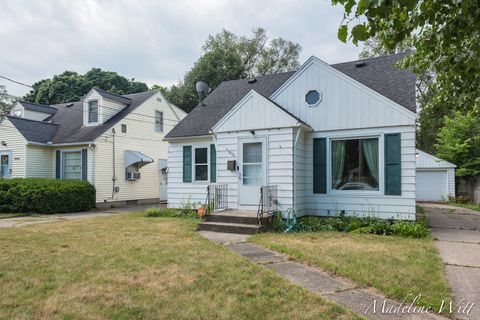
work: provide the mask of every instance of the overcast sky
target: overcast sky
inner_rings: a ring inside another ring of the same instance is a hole
[[[280,37],[299,43],[303,48],[300,58],[300,64],[313,55],[329,63],[334,63],[357,59],[361,48],[350,44],[343,44],[337,38],[337,30],[342,17],[341,7],[333,7],[328,0],[200,0],[193,1],[89,0],[80,1],[26,0],[2,0],[0,15],[0,74],[28,84],[67,70],[83,73],[93,67],[115,71],[124,76],[145,82],[149,85],[155,84],[170,85],[178,81],[199,57],[201,47],[209,34],[217,33],[223,28],[240,35],[250,34],[253,27],[264,27],[271,38]],[[6,85],[10,93],[21,97],[30,89],[0,79],[0,85]]]

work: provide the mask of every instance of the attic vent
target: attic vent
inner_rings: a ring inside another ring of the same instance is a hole
[[[258,81],[257,80],[256,78],[255,78],[250,78],[249,80],[248,78],[248,83],[252,84]]]
[[[75,104],[72,103],[70,103],[66,105],[67,108],[71,107]]]
[[[365,62],[359,62],[355,64],[355,67],[358,68],[362,68],[366,66],[368,64]]]

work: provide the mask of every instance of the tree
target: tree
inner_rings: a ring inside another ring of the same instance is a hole
[[[132,93],[140,92],[148,90],[148,86],[144,83],[135,81],[134,79],[129,80],[115,72],[108,71],[104,71],[98,68],[93,68],[83,75],[76,72],[66,71],[58,75],[54,75],[52,79],[44,79],[33,84],[32,89],[23,99],[31,102],[49,105],[79,100],[83,96],[93,87],[97,87],[104,90],[122,95]]]
[[[156,85],[152,89],[158,89],[174,104],[182,108],[187,112],[191,110],[197,105],[198,101],[195,85],[197,81],[204,81],[213,89],[223,81],[287,71],[296,69],[299,65],[298,59],[301,47],[297,44],[282,38],[276,38],[269,41],[265,30],[261,28],[256,28],[251,37],[243,36],[238,36],[226,30],[214,35],[210,35],[202,48],[202,54],[191,69],[185,74],[184,79],[177,84],[167,88]]]
[[[439,132],[437,148],[438,150],[438,156],[457,165],[456,176],[476,176],[480,175],[480,118],[473,112],[469,112],[465,114],[457,112],[451,117],[445,117],[445,124]]]
[[[368,39],[364,42],[362,50],[358,57],[361,59],[365,59],[388,55],[397,53],[404,52],[411,49],[411,46],[404,42],[398,44],[395,48],[391,49],[388,48],[383,44],[381,39],[377,36]]]
[[[378,37],[386,47],[391,50],[404,41],[409,42],[415,49],[413,53],[405,59],[404,66],[413,68],[414,72],[420,75],[430,71],[436,76],[433,85],[436,90],[436,95],[427,103],[431,105],[444,104],[466,111],[475,109],[479,112],[480,106],[480,64],[480,20],[479,16],[480,4],[477,0],[402,0],[398,1],[370,0],[332,0],[332,4],[338,4],[344,7],[344,18],[337,35],[341,41],[346,42],[349,34],[353,43],[367,40],[372,37]],[[356,24],[349,31],[349,27],[352,23]]]
[[[5,86],[1,85],[0,86],[0,116],[4,114],[7,114],[11,109],[15,101],[15,97],[9,94]]]

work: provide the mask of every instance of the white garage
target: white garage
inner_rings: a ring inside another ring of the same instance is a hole
[[[417,149],[416,160],[416,201],[447,201],[449,197],[455,197],[455,171],[456,165],[441,159]]]

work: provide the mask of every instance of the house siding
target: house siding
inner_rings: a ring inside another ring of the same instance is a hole
[[[119,122],[111,129],[95,140],[94,160],[95,164],[92,174],[97,191],[97,202],[104,202],[149,199],[160,199],[160,185],[161,173],[157,163],[159,159],[166,159],[168,151],[168,143],[163,141],[164,135],[169,132],[178,121],[175,115],[164,100],[158,101],[159,93],[150,98]],[[147,164],[139,170],[141,177],[138,181],[125,181],[124,150],[133,150],[138,151],[154,159],[154,163]],[[154,120],[155,109],[164,113],[164,133],[156,132]],[[121,190],[112,197],[113,183],[112,178],[115,170],[116,184]],[[113,165],[113,143],[115,139],[115,169]],[[127,125],[127,133],[121,133],[121,124]],[[182,119],[186,114],[182,111],[175,110]],[[116,131],[114,139],[112,133],[112,129]]]
[[[266,160],[267,180],[263,185],[276,185],[278,189],[278,203],[281,210],[293,207],[293,158],[294,154],[293,145],[293,128],[281,128],[279,129],[255,130],[255,137],[266,139],[267,161]],[[171,142],[169,149],[169,178],[168,203],[170,207],[180,207],[185,200],[203,204],[206,198],[208,182],[200,182],[184,183],[182,179],[183,174],[182,157],[184,145],[190,145],[194,147],[207,146],[215,141],[213,139],[186,140],[179,143]],[[237,170],[231,171],[227,170],[227,161],[236,160],[239,165],[239,147],[242,138],[252,138],[250,131],[239,131],[237,132],[223,132],[216,135],[215,144],[217,156],[217,184],[228,184],[228,200],[229,208],[234,209],[238,208],[256,210],[258,206],[246,207],[240,207],[238,203],[238,189],[239,179]],[[260,200],[260,187],[257,199]]]
[[[54,151],[50,148],[38,146],[29,145],[26,149],[26,177],[52,178],[55,178],[55,168],[51,166],[55,161]]]
[[[307,133],[305,140],[305,182],[304,186],[305,194],[304,210],[300,210],[300,215],[337,215],[344,210],[347,214],[370,215],[388,219],[415,219],[415,126],[401,126],[399,127],[391,127],[336,131]],[[327,156],[327,194],[314,194],[312,177],[313,163],[313,138],[322,137],[327,138],[327,151],[330,147],[330,138],[348,137],[379,136],[379,143],[380,165],[379,169],[380,175],[380,183],[379,192],[370,194],[359,191],[340,192],[331,190],[331,159]],[[384,194],[384,176],[383,137],[385,133],[401,133],[401,196],[389,196]]]
[[[104,123],[107,121],[119,112],[126,107],[125,105],[115,101],[108,99],[102,97],[100,109],[100,113],[99,117],[100,117],[102,123]]]
[[[5,146],[0,145],[0,151],[10,151],[12,154],[12,178],[25,178],[26,146],[27,141],[23,136],[6,117],[2,119],[4,120],[0,120],[0,129],[1,135],[0,140],[5,141],[7,145]]]

